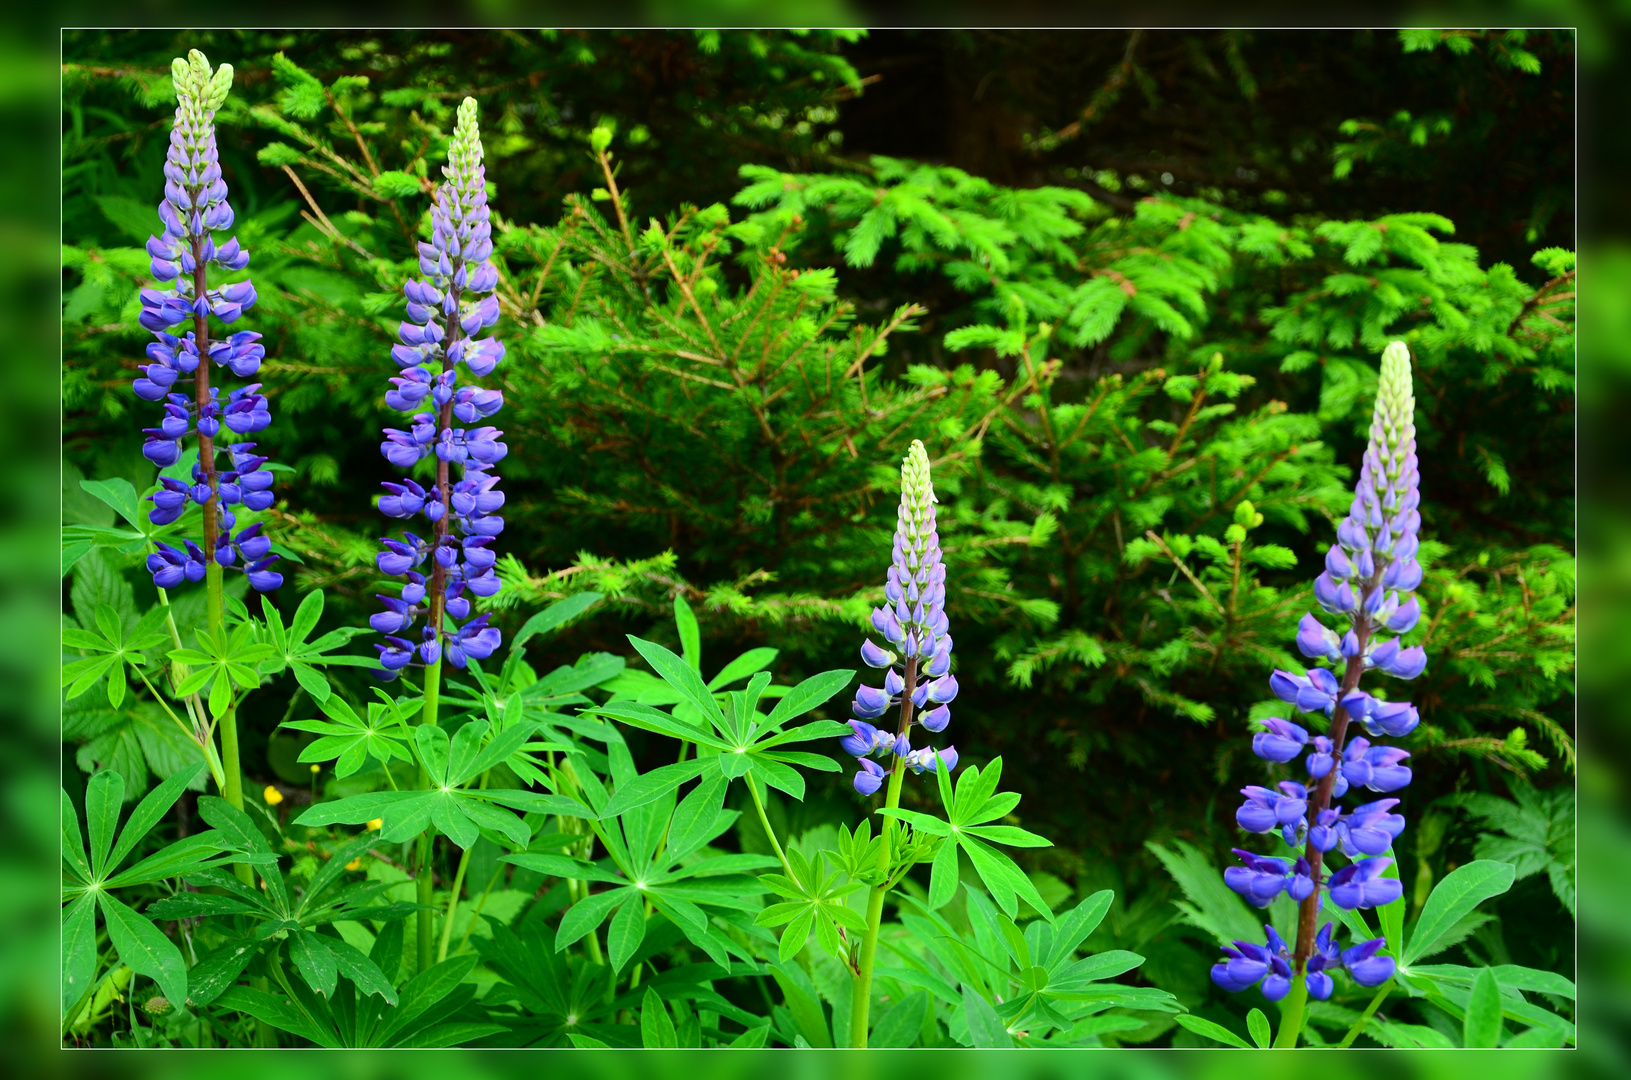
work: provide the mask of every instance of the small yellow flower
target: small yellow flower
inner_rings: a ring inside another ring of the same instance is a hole
[[[311,764],[310,769],[311,773],[316,774],[320,772],[321,766],[317,764]]]
[[[367,822],[366,827],[366,831],[377,831],[381,829],[383,825],[383,818],[379,819],[373,819]]]
[[[269,785],[264,789],[263,796],[266,803],[273,806],[280,804],[284,799],[283,794],[273,785]]]
[[[344,866],[347,871],[355,871],[361,869],[362,861],[361,856],[359,856]]]

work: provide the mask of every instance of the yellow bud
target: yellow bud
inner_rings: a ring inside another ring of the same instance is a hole
[[[366,823],[366,831],[377,831],[381,829],[383,825],[383,819],[372,819]]]
[[[311,764],[310,769],[311,773],[316,774],[320,772],[320,765],[316,764]]]
[[[266,803],[274,806],[280,804],[284,799],[283,794],[273,785],[269,785],[264,789],[263,796]]]
[[[361,869],[361,858],[360,856],[345,865],[345,869],[349,871],[355,871]]]

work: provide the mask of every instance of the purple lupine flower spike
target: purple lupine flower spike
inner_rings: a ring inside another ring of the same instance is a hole
[[[508,454],[502,431],[490,425],[465,428],[495,415],[503,406],[503,392],[470,383],[468,378],[488,376],[505,353],[500,341],[473,336],[495,325],[500,313],[496,295],[497,270],[491,263],[491,224],[475,101],[467,97],[458,109],[456,127],[432,211],[432,238],[418,247],[422,278],[405,284],[406,316],[391,355],[399,369],[384,400],[391,408],[412,414],[405,429],[384,428],[381,453],[392,465],[406,470],[429,458],[435,467],[435,482],[426,486],[409,479],[386,483],[378,506],[385,516],[402,520],[422,515],[431,523],[430,536],[383,540],[377,562],[382,574],[405,578],[400,597],[379,597],[387,610],[370,620],[391,645],[380,647],[382,668],[374,675],[390,680],[416,657],[427,666],[444,657],[457,668],[490,657],[501,645],[501,635],[482,614],[460,626],[448,621],[470,619],[473,598],[488,599],[501,589],[492,542],[504,529],[504,499],[493,467]],[[408,635],[424,617],[417,647]]]
[[[139,323],[155,335],[132,389],[141,400],[164,404],[159,427],[144,429],[143,456],[163,470],[182,460],[182,439],[195,435],[200,453],[189,483],[161,476],[149,516],[154,525],[173,525],[193,503],[204,508],[203,540],[216,566],[244,571],[252,588],[265,593],[280,586],[284,578],[270,567],[278,559],[256,525],[233,534],[237,521],[235,506],[258,512],[272,505],[272,474],[262,468],[269,459],[252,455],[253,442],[229,445],[232,467],[222,472],[216,461],[223,429],[242,436],[266,429],[272,419],[259,382],[222,393],[209,383],[210,366],[200,364],[201,356],[241,378],[254,377],[265,354],[258,332],[235,331],[211,340],[209,317],[230,325],[256,302],[255,287],[247,280],[209,286],[209,270],[231,274],[245,270],[250,259],[235,237],[217,245],[214,232],[231,228],[234,218],[219,160],[213,118],[226,99],[234,77],[231,64],[212,69],[203,53],[193,49],[186,59],[175,58],[171,70],[178,101],[166,156],[164,198],[157,211],[164,230],[145,243],[156,288],[141,289]],[[176,549],[163,544],[147,563],[161,589],[204,577],[187,558],[175,562]]]
[[[914,721],[933,734],[943,731],[950,721],[949,703],[955,699],[959,685],[951,672],[952,642],[944,609],[946,572],[938,541],[933,490],[927,453],[922,443],[914,440],[902,464],[901,496],[891,560],[884,590],[887,604],[872,611],[870,622],[885,643],[881,645],[868,638],[861,647],[863,663],[884,671],[882,687],[859,686],[852,706],[854,734],[840,739],[841,748],[862,761],[854,785],[861,794],[875,794],[888,772],[869,759],[875,752],[892,755],[915,773],[935,770],[941,762],[950,771],[958,763],[955,749],[948,746],[937,754],[933,748],[912,749],[906,732],[891,736],[868,723],[901,706],[906,689],[905,671],[910,663],[917,679],[911,695]]]
[[[1395,341],[1384,352],[1370,435],[1354,497],[1312,589],[1319,608],[1341,618],[1338,628],[1330,628],[1312,613],[1302,616],[1295,642],[1304,656],[1336,668],[1312,667],[1304,674],[1275,670],[1269,681],[1274,695],[1305,713],[1323,713],[1332,720],[1329,734],[1310,737],[1305,728],[1280,718],[1267,718],[1253,738],[1253,751],[1266,761],[1287,765],[1303,754],[1309,786],[1290,781],[1241,789],[1247,800],[1236,810],[1237,823],[1250,833],[1279,833],[1288,846],[1301,849],[1295,861],[1236,850],[1242,864],[1225,870],[1225,884],[1258,907],[1266,906],[1283,891],[1301,903],[1296,950],[1288,950],[1270,927],[1267,947],[1238,941],[1212,969],[1213,981],[1236,992],[1259,982],[1270,1001],[1286,995],[1298,973],[1310,998],[1326,1001],[1335,989],[1331,973],[1343,969],[1361,987],[1378,987],[1394,975],[1395,960],[1377,955],[1387,942],[1380,938],[1340,949],[1328,924],[1314,935],[1321,891],[1343,909],[1384,906],[1403,895],[1400,880],[1383,874],[1395,862],[1389,853],[1406,825],[1395,798],[1378,799],[1345,812],[1333,803],[1351,791],[1396,792],[1410,784],[1409,752],[1371,740],[1408,736],[1421,721],[1414,705],[1379,699],[1356,686],[1366,671],[1376,670],[1408,681],[1423,673],[1428,657],[1420,646],[1403,647],[1397,636],[1410,632],[1421,620],[1420,602],[1410,593],[1421,583],[1419,487],[1409,349]],[[1320,873],[1324,856],[1339,847],[1352,862],[1328,876]],[[1348,730],[1350,720],[1363,727],[1365,736]]]

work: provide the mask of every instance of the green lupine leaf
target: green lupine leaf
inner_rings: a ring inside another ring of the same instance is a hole
[[[85,892],[64,909],[61,926],[62,984],[62,1007],[65,1012],[93,986],[97,966],[97,939],[95,919],[95,894]]]
[[[958,883],[958,846],[954,843],[944,843],[936,854],[933,861],[928,902],[930,909],[940,909],[954,897]]]
[[[648,705],[627,701],[616,701],[592,710],[592,714],[604,716],[621,721],[632,726],[722,750],[727,749],[730,745],[710,732]]]
[[[138,805],[128,818],[105,868],[113,872],[157,823],[166,815],[188,786],[203,772],[204,766],[199,764],[180,769],[151,791]]]
[[[846,687],[855,676],[854,671],[842,670],[832,670],[817,674],[799,683],[782,698],[760,726],[760,730],[769,730],[777,728],[791,718],[802,715],[825,703]]]
[[[1038,835],[1016,827],[995,825],[964,826],[963,831],[967,834],[1007,846],[1022,847],[1052,847],[1052,842]]]
[[[601,594],[593,592],[583,592],[553,603],[549,607],[529,618],[512,640],[511,652],[519,651],[523,645],[535,635],[551,631],[592,607],[603,598]]]
[[[152,923],[104,890],[96,896],[112,943],[121,961],[137,973],[154,979],[170,1001],[179,1002],[186,1000],[187,968],[179,948]]]
[[[640,775],[625,787],[620,787],[599,816],[604,820],[620,817],[630,811],[661,799],[687,781],[703,773],[712,763],[700,758],[665,766]]]
[[[781,963],[786,964],[802,949],[808,938],[816,917],[816,910],[806,906],[804,911],[791,920],[783,931],[778,947],[778,956]]]
[[[390,980],[374,960],[343,940],[323,938],[324,943],[332,955],[339,973],[349,978],[362,994],[379,996],[387,1005],[394,1006],[398,1005],[398,996]]]
[[[677,655],[660,645],[629,635],[628,640],[667,684],[680,693],[684,701],[719,728],[724,728],[724,716],[698,672]]]
[[[214,1000],[218,1007],[241,1011],[280,1030],[287,1031],[324,1047],[337,1049],[339,1045],[332,1032],[309,1021],[303,1013],[280,996],[245,986],[231,986]]]
[[[1504,893],[1510,888],[1515,878],[1515,871],[1511,864],[1489,860],[1478,860],[1459,867],[1439,882],[1430,895],[1414,927],[1403,957],[1403,965],[1407,967],[1422,956],[1429,955],[1433,945],[1458,922],[1485,900]]]
[[[218,717],[224,715],[232,703],[232,691],[230,679],[224,675],[220,675],[215,678],[210,690],[208,698],[208,706],[212,715]]]
[[[619,905],[631,899],[635,892],[631,885],[591,895],[580,900],[563,916],[556,934],[555,952],[563,950],[597,928],[610,912]]]
[[[868,1041],[868,1047],[905,1049],[916,1043],[921,1033],[925,1017],[931,1007],[928,993],[918,990],[907,995],[884,1011],[873,1028]]]
[[[640,1012],[640,1023],[643,1047],[650,1049],[678,1049],[678,1039],[673,1021],[663,1001],[653,988],[648,986],[645,991]]]
[[[257,954],[259,943],[253,937],[230,939],[212,953],[204,957],[188,973],[188,994],[185,1002],[195,1010],[209,1005],[227,991]]]
[[[708,690],[717,691],[729,686],[743,678],[759,672],[773,662],[779,653],[778,649],[763,647],[748,650],[729,663],[707,683]]]
[[[458,804],[460,811],[479,827],[502,835],[518,848],[525,848],[531,839],[531,830],[525,822],[514,814],[483,802],[472,794],[459,797]]]
[[[90,862],[86,858],[84,842],[80,829],[77,812],[66,792],[60,790],[60,809],[59,814],[62,826],[62,854],[70,872],[82,881],[89,882],[93,876]]]
[[[109,870],[108,858],[117,828],[125,785],[124,778],[115,770],[104,770],[92,777],[87,785],[85,798],[92,873],[97,880],[105,878]]]
[[[968,984],[964,984],[962,995],[963,1007],[971,1041],[977,1048],[1011,1048],[1014,1044],[1012,1038],[990,1004],[977,990]]]
[[[1175,1018],[1178,1024],[1188,1030],[1204,1037],[1223,1044],[1243,1049],[1251,1049],[1250,1044],[1219,1024],[1191,1014],[1180,1014]]]
[[[942,820],[931,815],[898,808],[880,807],[875,812],[881,815],[908,822],[918,829],[936,836],[951,836],[954,831],[953,826]]]
[[[607,935],[607,948],[614,972],[620,972],[645,938],[646,932],[646,917],[643,904],[637,897],[622,906],[613,917]]]
[[[968,854],[979,876],[1007,914],[1012,918],[1017,912],[1015,893],[1022,897],[1051,923],[1054,919],[1051,909],[1041,897],[1031,882],[1008,857],[965,834],[958,834],[957,841]]]
[[[618,884],[627,884],[626,879],[616,874],[589,863],[563,855],[547,853],[515,853],[501,856],[500,861],[561,878],[604,882]]]
[[[701,656],[700,629],[694,612],[682,595],[676,594],[673,604],[677,630],[682,646],[682,657],[686,664],[699,674],[701,670]]]
[[[1248,1013],[1248,1030],[1254,1043],[1261,1049],[1269,1049],[1272,1039],[1270,1027],[1265,1014],[1260,1009],[1254,1008]]]
[[[187,876],[206,868],[222,849],[222,835],[217,831],[211,830],[183,838],[164,847],[122,872],[116,874],[105,881],[108,888],[122,888],[170,878]],[[271,859],[270,853],[265,853],[267,859]]]
[[[80,488],[115,510],[134,529],[144,534],[149,526],[140,510],[140,501],[134,487],[125,479],[116,477],[108,480],[94,480],[80,479],[79,484]]]
[[[1499,984],[1493,972],[1487,968],[1481,970],[1473,983],[1464,1018],[1463,1047],[1467,1049],[1492,1049],[1499,1047],[1503,1033],[1502,1006]]]
[[[399,1002],[393,1010],[386,1014],[384,1022],[375,1035],[375,1045],[387,1046],[394,1045],[396,1039],[413,1030],[413,1025],[439,1002],[453,994],[467,978],[479,959],[475,953],[467,953],[439,963],[415,976],[402,989]]]
[[[338,968],[335,958],[324,939],[309,930],[299,930],[290,934],[288,941],[290,958],[311,989],[326,999],[332,999],[337,984]]]

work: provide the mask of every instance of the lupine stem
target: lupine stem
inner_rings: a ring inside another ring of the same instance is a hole
[[[244,804],[239,742],[235,706],[231,703],[215,721],[219,725],[221,739],[222,797],[235,808],[242,811]],[[211,633],[222,639],[225,633],[224,624],[222,569],[213,557],[207,566],[206,581],[208,612]],[[247,863],[234,863],[234,875],[244,884],[253,886],[255,876]],[[206,525],[211,519],[212,507],[206,506]],[[207,528],[206,539],[211,541],[213,529]],[[201,361],[200,372],[205,367]],[[207,441],[201,436],[201,443]]]
[[[432,857],[435,826],[428,826],[420,839],[420,864],[417,885],[417,899],[421,907],[417,919],[417,948],[419,971],[423,972],[431,967],[434,948],[434,921],[436,914],[432,905],[433,893]],[[424,700],[421,724],[436,726],[438,722],[439,689],[441,661],[439,657],[436,662],[427,666],[424,679]],[[427,770],[421,765],[418,778],[418,787],[423,790],[430,788],[430,778]]]
[[[748,780],[748,788],[763,828],[776,855],[788,877],[796,881],[796,877],[784,852],[770,824],[760,795],[750,773]]]
[[[1298,978],[1293,980],[1291,991],[1287,996],[1281,1012],[1281,1025],[1276,1039],[1273,1044],[1273,1048],[1295,1048],[1303,1025],[1308,994],[1305,979]]]
[[[1374,1015],[1382,1002],[1391,991],[1393,984],[1391,980],[1381,986],[1359,1018],[1344,1036],[1337,1048],[1341,1049],[1350,1047]]]
[[[466,947],[493,888],[499,879],[504,869],[504,864],[500,863],[490,876],[477,902],[469,923],[461,938],[457,952],[462,953]]]
[[[893,819],[885,817],[880,827],[885,840],[880,851],[878,871],[884,878],[872,891],[868,901],[867,929],[861,943],[861,949],[852,988],[851,1048],[867,1048],[871,988],[878,937],[880,933],[883,904],[891,883],[888,879],[893,832],[896,826]],[[918,658],[914,656],[906,662],[898,735],[906,733],[912,724],[918,669]],[[898,808],[905,772],[897,756],[892,765],[884,807],[891,809]]]
[[[437,956],[438,962],[446,960],[451,939],[453,925],[460,894],[471,853],[471,848],[465,848],[458,863],[445,916],[443,922],[443,928]]]

